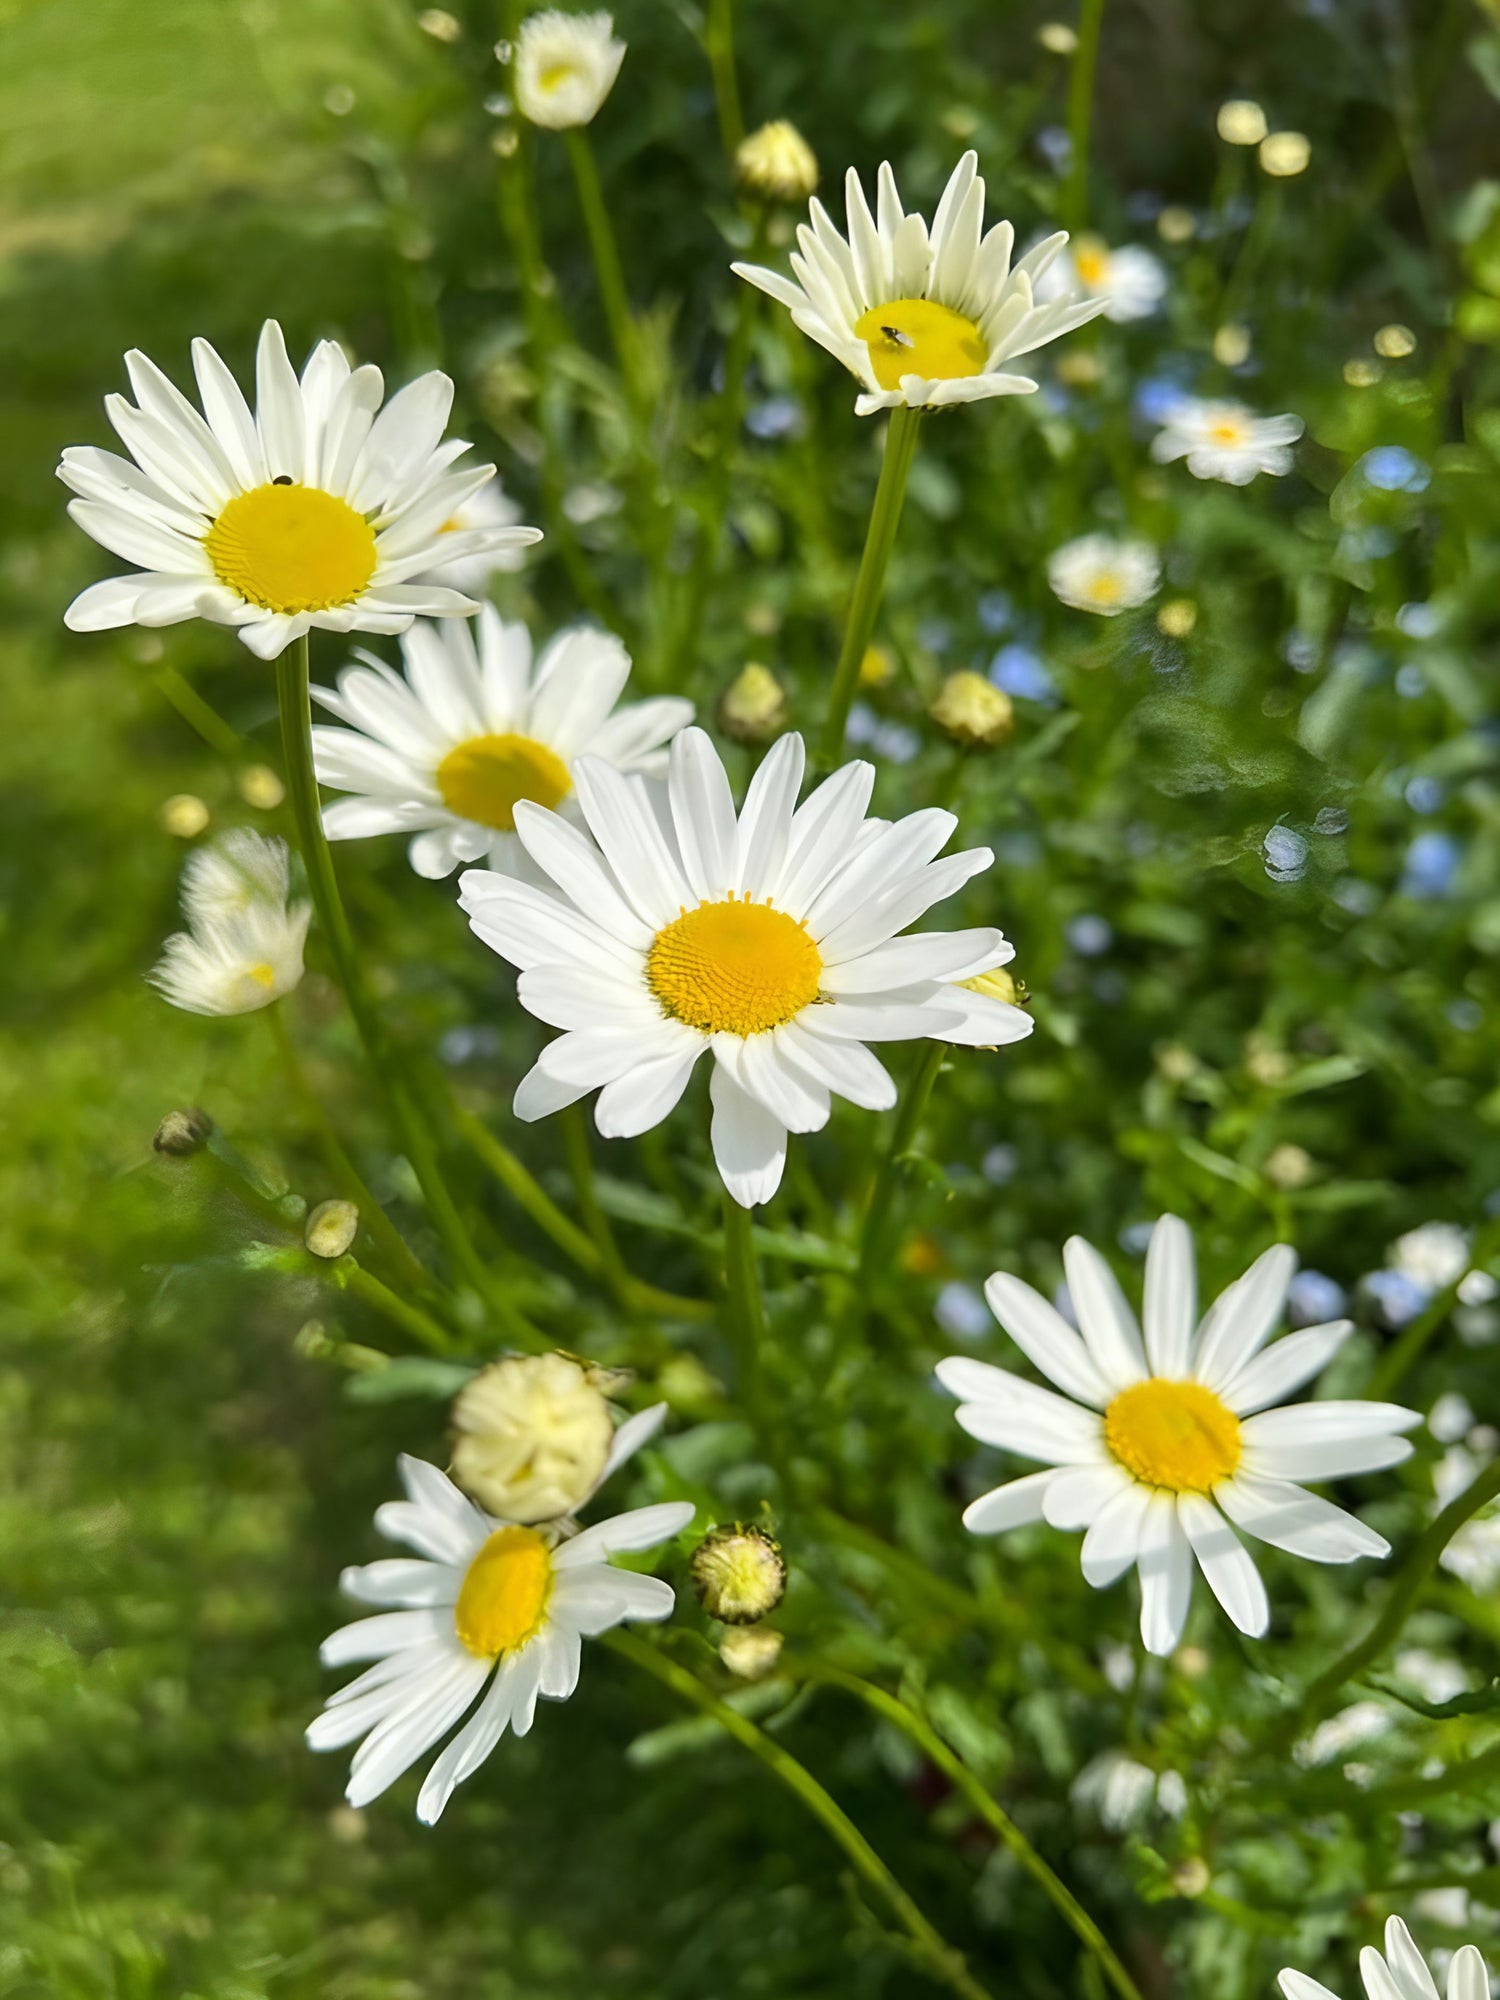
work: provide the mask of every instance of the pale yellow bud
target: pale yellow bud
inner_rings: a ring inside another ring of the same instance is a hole
[[[1175,245],[1190,241],[1196,232],[1196,219],[1191,209],[1176,205],[1168,205],[1161,210],[1157,218],[1157,230],[1163,241]]]
[[[1063,56],[1070,56],[1076,52],[1078,45],[1078,37],[1076,31],[1064,22],[1044,22],[1037,30],[1037,40],[1047,52]]]
[[[1356,357],[1345,363],[1341,372],[1344,381],[1350,386],[1361,388],[1373,387],[1381,378],[1381,370],[1378,363]]]
[[[190,794],[177,794],[165,800],[159,810],[159,823],[168,834],[181,839],[192,839],[204,831],[210,820],[209,808],[202,799]]]
[[[812,149],[794,125],[783,119],[765,124],[742,140],[735,154],[735,173],[739,186],[749,193],[771,200],[794,204],[809,200],[820,182],[818,164]]]
[[[1169,1879],[1172,1888],[1178,1896],[1188,1899],[1198,1898],[1206,1892],[1211,1882],[1211,1871],[1202,1856],[1185,1857],[1172,1868]]]
[[[1285,1191],[1294,1191],[1303,1187],[1311,1180],[1315,1171],[1314,1160],[1305,1149],[1293,1143],[1283,1143],[1276,1146],[1264,1161],[1263,1175],[1275,1186]]]
[[[719,703],[718,718],[721,728],[734,740],[749,744],[769,742],[780,734],[785,724],[787,704],[785,691],[768,667],[752,661],[744,667],[725,691]]]
[[[1164,636],[1179,639],[1187,637],[1193,630],[1197,621],[1198,612],[1196,604],[1187,599],[1172,599],[1161,605],[1157,615],[1157,626]]]
[[[1067,388],[1091,388],[1098,385],[1103,376],[1103,366],[1098,354],[1088,348],[1076,347],[1064,351],[1058,358],[1056,365],[1057,379]]]
[[[1376,353],[1388,359],[1404,358],[1413,353],[1417,344],[1415,335],[1409,327],[1399,323],[1391,323],[1379,329],[1374,336],[1373,343]]]
[[[444,9],[430,8],[418,15],[417,22],[419,29],[437,41],[448,44],[456,43],[461,37],[463,31],[460,21],[451,13]]]
[[[1268,125],[1263,108],[1254,100],[1228,100],[1219,107],[1216,123],[1219,137],[1229,144],[1240,146],[1257,146],[1267,137]]]
[[[930,706],[929,715],[952,739],[968,748],[993,747],[1006,741],[1014,731],[1014,708],[1010,696],[973,670],[964,670],[948,675]]]
[[[259,810],[273,810],[282,804],[285,796],[285,787],[278,773],[269,766],[261,764],[247,767],[239,774],[238,789],[246,803]]]
[[[736,1524],[713,1528],[690,1558],[689,1571],[696,1593],[708,1615],[730,1626],[755,1624],[776,1608],[786,1591],[786,1563],[777,1542],[761,1528]]]
[[[1285,178],[1298,176],[1308,168],[1311,156],[1311,145],[1305,134],[1293,131],[1272,133],[1261,143],[1258,156],[1261,169],[1272,177]]]
[[[859,680],[861,685],[874,687],[883,686],[891,680],[895,672],[895,661],[888,648],[879,644],[870,644],[862,657],[859,670]]]
[[[775,1668],[783,1649],[783,1635],[777,1630],[761,1625],[730,1627],[723,1635],[718,1650],[721,1661],[728,1671],[739,1678],[752,1681],[763,1679]]]
[[[335,1260],[345,1254],[352,1246],[358,1231],[359,1213],[357,1206],[349,1201],[335,1198],[320,1203],[310,1213],[305,1224],[304,1243],[310,1253],[322,1259]]]
[[[531,1524],[570,1514],[587,1500],[602,1477],[614,1431],[606,1400],[583,1366],[560,1354],[510,1357],[482,1370],[461,1390],[451,1413],[457,1434],[450,1467],[457,1482],[490,1512],[514,1523]]]
[[[1221,366],[1238,367],[1248,358],[1251,347],[1250,331],[1242,323],[1230,322],[1218,328],[1213,336],[1212,349],[1214,358]]]

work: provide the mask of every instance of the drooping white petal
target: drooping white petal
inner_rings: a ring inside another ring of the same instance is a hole
[[[1160,1656],[1170,1653],[1181,1639],[1190,1605],[1193,1568],[1191,1548],[1179,1520],[1172,1494],[1153,1493],[1142,1520],[1137,1563],[1142,1598],[1140,1627],[1142,1643],[1148,1652]]]

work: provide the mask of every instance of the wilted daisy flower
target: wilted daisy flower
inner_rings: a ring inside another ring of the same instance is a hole
[[[794,202],[809,199],[819,183],[817,159],[804,137],[790,121],[776,119],[744,137],[736,150],[734,162],[737,183],[748,193],[781,202]]]
[[[1189,472],[1199,479],[1215,479],[1238,486],[1250,483],[1260,473],[1283,475],[1292,468],[1292,445],[1303,433],[1302,419],[1290,414],[1260,419],[1242,403],[1184,397],[1170,406],[1151,448],[1153,458],[1163,463],[1185,458]]]
[[[1055,595],[1066,605],[1102,616],[1113,616],[1146,603],[1161,585],[1161,562],[1156,550],[1147,541],[1136,539],[1119,539],[1104,533],[1092,533],[1072,540],[1055,551],[1047,562],[1048,581]]]
[[[1403,1921],[1392,1916],[1385,1927],[1385,1956],[1366,1946],[1360,1953],[1360,1972],[1368,2000],[1438,2000],[1437,1986]],[[1485,1960],[1476,1946],[1467,1943],[1454,1953],[1448,1965],[1446,2000],[1489,2000],[1491,1985]],[[1278,1976],[1285,2000],[1339,2000],[1327,1987],[1304,1973],[1287,1967]]]
[[[691,1503],[664,1503],[623,1513],[564,1540],[483,1513],[432,1465],[405,1455],[398,1461],[407,1501],[382,1505],[374,1516],[380,1532],[417,1550],[421,1559],[388,1559],[345,1570],[340,1581],[346,1594],[381,1611],[333,1632],[320,1649],[322,1663],[332,1668],[367,1660],[375,1663],[331,1697],[305,1734],[312,1749],[332,1750],[364,1738],[354,1755],[346,1796],[351,1805],[364,1807],[391,1785],[467,1712],[489,1682],[479,1709],[431,1766],[418,1797],[417,1817],[435,1823],[454,1789],[488,1758],[508,1726],[519,1737],[531,1729],[537,1696],[565,1700],[577,1686],[581,1641],[627,1621],[666,1619],[676,1595],[664,1580],[612,1568],[610,1555],[653,1548],[680,1532],[694,1516]]]
[[[973,1437],[1047,1466],[975,1499],[963,1517],[971,1532],[989,1534],[1043,1519],[1056,1528],[1083,1529],[1082,1574],[1098,1588],[1137,1565],[1142,1589],[1141,1634],[1147,1650],[1161,1655],[1175,1648],[1186,1624],[1195,1558],[1220,1604],[1240,1630],[1257,1637],[1267,1629],[1270,1611],[1259,1573],[1230,1524],[1293,1554],[1330,1564],[1389,1553],[1385,1539],[1297,1483],[1367,1473],[1401,1463],[1413,1447],[1397,1434],[1421,1422],[1418,1413],[1373,1401],[1325,1401],[1268,1409],[1321,1370],[1352,1329],[1348,1320],[1306,1329],[1266,1346],[1281,1313],[1296,1256],[1285,1244],[1267,1250],[1197,1323],[1193,1240],[1182,1221],[1166,1215],[1156,1225],[1146,1254],[1144,1340],[1134,1314],[1103,1257],[1078,1236],[1064,1246],[1067,1284],[1079,1332],[1029,1286],[1007,1273],[995,1273],[985,1289],[992,1310],[1028,1358],[1064,1395],[1037,1387],[1003,1368],[959,1357],[938,1364],[939,1381],[962,1401],[957,1420]]]
[[[514,869],[523,857],[514,833],[516,806],[525,799],[574,814],[573,761],[586,753],[624,769],[658,774],[665,766],[663,746],[693,715],[692,703],[679,697],[661,697],[615,709],[630,671],[630,658],[616,636],[586,627],[570,627],[554,637],[534,662],[529,632],[485,605],[476,623],[416,624],[402,640],[405,677],[369,654],[340,673],[337,691],[315,687],[314,697],[349,727],[312,729],[316,775],[329,788],[356,795],[325,807],[324,824],[330,840],[410,831],[409,857],[414,871],[433,880],[450,874],[460,862],[487,858],[495,868]]]
[[[517,571],[525,560],[522,548],[506,545],[438,561],[420,581],[448,586],[472,596],[482,598],[493,575]],[[521,520],[521,510],[496,478],[458,506],[437,532],[442,537],[516,526]]]
[[[375,366],[352,367],[335,342],[319,342],[298,379],[276,321],[266,322],[257,351],[257,406],[254,416],[228,369],[206,340],[193,342],[193,361],[204,412],[200,414],[148,357],[134,350],[124,358],[138,404],[110,395],[105,410],[134,462],[92,446],[65,449],[57,474],[77,495],[68,512],[95,540],[142,571],[91,585],[69,606],[65,622],[74,630],[167,625],[198,617],[236,627],[249,649],[269,660],[311,628],[400,633],[419,615],[468,615],[476,605],[450,588],[420,581],[440,562],[539,541],[536,529],[499,524],[443,535],[443,525],[495,475],[493,465],[450,470],[469,446],[442,437],[454,394],[450,378],[434,370],[399,391],[382,410],[383,378]]]
[[[184,865],[180,895],[189,930],[169,937],[150,980],[170,1003],[188,1012],[209,1015],[233,1015],[262,1009],[297,987],[303,975],[303,953],[312,907],[307,901],[289,902],[289,861],[286,843],[240,828],[192,854]]]
[[[737,817],[725,769],[705,732],[691,727],[673,739],[664,811],[639,781],[592,757],[579,760],[572,775],[591,840],[534,803],[516,807],[516,831],[548,887],[475,870],[462,877],[461,900],[476,934],[521,970],[517,996],[534,1015],[565,1032],[546,1046],[515,1094],[516,1116],[534,1121],[600,1088],[595,1124],[606,1137],[635,1136],[660,1122],[676,1105],[699,1058],[712,1049],[712,1146],[726,1188],[743,1207],[770,1200],[782,1178],[788,1133],[822,1129],[835,1093],[871,1110],[892,1105],[896,1088],[866,1042],[926,1038],[975,1046],[1006,1044],[1031,1032],[1023,1012],[956,983],[1008,961],[1014,953],[997,929],[897,935],[992,860],[987,848],[935,859],[958,824],[953,814],[931,808],[894,823],[865,818],[875,772],[867,763],[847,764],[796,807],[805,762],[801,736],[783,735],[758,768]]]
[[[530,122],[551,130],[582,127],[592,121],[615,84],[627,47],[614,37],[612,16],[606,11],[578,15],[550,9],[525,18],[515,48],[513,78],[517,107]]]
[[[1125,246],[1113,251],[1098,235],[1082,234],[1062,250],[1034,287],[1039,301],[1086,298],[1103,300],[1103,315],[1113,323],[1126,323],[1148,317],[1157,309],[1167,289],[1167,272],[1159,259],[1141,246]]]
[[[941,198],[930,232],[922,215],[904,213],[889,163],[880,167],[876,213],[873,217],[855,170],[846,174],[847,239],[838,232],[816,198],[790,261],[797,283],[761,267],[735,263],[733,270],[788,308],[798,328],[831,352],[866,386],[855,407],[862,416],[886,408],[936,406],[1036,390],[1033,378],[1004,371],[1004,365],[1077,327],[1104,309],[1102,299],[1035,304],[1034,287],[1067,240],[1065,231],[1050,236],[1012,266],[1013,227],[1001,221],[981,237],[985,190],[972,149],[958,163]]]

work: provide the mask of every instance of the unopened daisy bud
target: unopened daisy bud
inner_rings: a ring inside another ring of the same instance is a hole
[[[269,765],[251,765],[239,774],[238,789],[246,803],[259,810],[273,810],[282,804],[285,797],[285,787],[281,778]]]
[[[1042,24],[1037,30],[1036,38],[1040,45],[1050,53],[1069,57],[1077,51],[1078,37],[1076,30],[1066,23],[1051,21]]]
[[[1014,731],[1014,709],[1010,696],[974,670],[963,670],[948,675],[930,706],[929,715],[952,739],[968,748],[993,747],[1005,742]]]
[[[451,1468],[454,1479],[492,1514],[523,1525],[571,1514],[589,1497],[602,1477],[614,1432],[606,1399],[580,1363],[560,1354],[510,1357],[481,1371],[462,1389],[451,1411],[457,1434]]]
[[[1196,232],[1197,224],[1193,211],[1181,205],[1167,205],[1159,212],[1156,225],[1159,236],[1167,243],[1177,245],[1190,241]]]
[[[1216,123],[1219,137],[1229,144],[1240,146],[1257,146],[1266,138],[1268,126],[1264,111],[1258,103],[1252,100],[1228,100],[1219,107]]]
[[[463,35],[462,23],[448,10],[437,8],[429,8],[417,16],[417,24],[420,30],[435,40],[449,44],[456,43]]]
[[[775,1629],[762,1625],[732,1627],[724,1633],[718,1649],[720,1660],[729,1672],[743,1679],[753,1681],[763,1679],[775,1668],[783,1648],[783,1635]]]
[[[895,671],[895,661],[888,648],[878,644],[870,644],[862,657],[859,670],[860,685],[875,687],[884,685],[890,681]]]
[[[1195,627],[1198,615],[1197,606],[1191,599],[1170,599],[1160,607],[1157,616],[1157,626],[1164,636],[1179,639],[1189,636]]]
[[[785,691],[772,672],[762,664],[751,662],[744,667],[721,697],[718,712],[720,727],[734,740],[748,745],[769,742],[781,733],[785,723],[787,704]]]
[[[1207,1892],[1211,1882],[1211,1872],[1203,1857],[1195,1855],[1184,1858],[1171,1869],[1169,1880],[1173,1890],[1180,1898],[1195,1899]]]
[[[152,1142],[156,1151],[184,1158],[196,1153],[205,1145],[213,1130],[213,1121],[205,1111],[193,1107],[169,1112],[160,1122]]]
[[[159,809],[158,818],[163,830],[173,837],[186,840],[195,838],[209,825],[210,810],[203,800],[191,794],[176,794],[165,800]]]
[[[343,1256],[352,1246],[358,1231],[359,1213],[357,1206],[348,1200],[335,1198],[319,1203],[308,1216],[304,1233],[304,1245],[310,1253],[324,1260],[335,1260]]]
[[[744,191],[767,199],[793,205],[810,199],[819,184],[818,162],[806,140],[790,121],[778,120],[767,123],[742,140],[736,151],[734,164],[737,182]]]
[[[1261,144],[1258,153],[1259,163],[1263,171],[1272,177],[1283,178],[1295,177],[1306,170],[1311,159],[1311,144],[1305,134],[1293,131],[1271,133]]]
[[[1090,350],[1081,348],[1067,351],[1059,356],[1056,366],[1057,380],[1069,389],[1086,389],[1096,387],[1103,378],[1103,366],[1098,355]]]
[[[1415,335],[1409,327],[1399,323],[1391,323],[1380,328],[1373,337],[1373,345],[1377,353],[1387,359],[1405,358],[1414,352],[1417,343]]]
[[[1275,1186],[1285,1191],[1294,1191],[1305,1186],[1315,1173],[1315,1164],[1310,1154],[1302,1147],[1293,1143],[1284,1143],[1275,1147],[1267,1157],[1263,1166],[1264,1177]]]
[[[786,1566],[780,1547],[768,1533],[754,1526],[735,1524],[715,1528],[704,1538],[690,1559],[689,1572],[698,1597],[708,1615],[728,1625],[751,1625],[764,1618],[780,1604],[786,1588]]]
[[[1360,388],[1372,387],[1380,381],[1382,372],[1378,364],[1361,357],[1355,357],[1346,362],[1341,370],[1343,379],[1349,386]]]
[[[1213,357],[1223,367],[1239,367],[1248,359],[1251,347],[1251,338],[1248,328],[1237,322],[1229,322],[1216,329],[1212,342]]]
[[[574,15],[551,9],[529,16],[522,25],[514,52],[514,87],[518,109],[531,123],[554,130],[575,128],[590,124],[612,89],[627,48],[613,36],[613,19],[608,12]]]

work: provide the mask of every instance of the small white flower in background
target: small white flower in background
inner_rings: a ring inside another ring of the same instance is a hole
[[[1449,1391],[1439,1396],[1428,1415],[1428,1428],[1439,1442],[1450,1445],[1462,1439],[1476,1421],[1473,1409],[1465,1397],[1457,1391]]]
[[[612,1567],[611,1554],[650,1549],[678,1534],[694,1517],[690,1503],[663,1503],[617,1515],[564,1540],[482,1512],[435,1467],[405,1455],[398,1461],[407,1500],[380,1506],[374,1519],[381,1533],[418,1551],[420,1559],[388,1559],[345,1570],[340,1581],[346,1594],[380,1610],[333,1633],[320,1648],[324,1666],[375,1663],[333,1696],[305,1733],[311,1749],[332,1750],[363,1739],[354,1755],[346,1795],[351,1806],[365,1806],[390,1786],[462,1718],[489,1683],[478,1710],[433,1763],[421,1788],[416,1815],[427,1824],[436,1822],[455,1787],[485,1762],[508,1727],[519,1737],[530,1730],[538,1697],[565,1700],[577,1685],[582,1640],[627,1621],[659,1621],[672,1615],[676,1594],[666,1581]]]
[[[668,1407],[662,1402],[615,1427],[609,1406],[591,1371],[566,1355],[552,1354],[508,1357],[478,1372],[457,1396],[451,1413],[457,1435],[449,1468],[455,1480],[489,1512],[528,1526],[571,1515],[584,1505],[602,1483],[659,1429]]]
[[[1368,2000],[1437,2000],[1437,1987],[1404,1922],[1393,1916],[1386,1924],[1384,1956],[1367,1946],[1360,1953],[1360,1972]],[[1447,2000],[1490,2000],[1491,1984],[1485,1960],[1476,1946],[1467,1943],[1452,1955],[1447,1974]],[[1287,1967],[1278,1976],[1285,2000],[1339,2000],[1326,1986],[1302,1972]]]
[[[1471,1690],[1469,1674],[1457,1660],[1422,1648],[1407,1648],[1396,1655],[1393,1663],[1397,1677],[1411,1686],[1430,1703],[1442,1703]]]
[[[665,769],[664,745],[693,717],[690,701],[663,696],[616,709],[631,662],[618,637],[585,626],[570,627],[554,637],[534,661],[530,633],[485,605],[475,623],[415,624],[402,640],[405,677],[369,654],[340,673],[337,691],[314,687],[314,698],[348,727],[316,726],[312,732],[316,772],[323,785],[354,795],[324,807],[324,826],[330,839],[352,839],[393,832],[412,833],[409,860],[416,873],[434,880],[448,875],[461,863],[482,859],[511,872],[525,863],[515,831],[517,805],[528,800],[577,818],[573,762],[586,754],[628,771],[657,775]]]
[[[1399,1433],[1421,1422],[1417,1412],[1367,1401],[1328,1401],[1269,1408],[1320,1372],[1353,1329],[1347,1319],[1307,1329],[1267,1344],[1280,1319],[1296,1256],[1285,1244],[1268,1249],[1198,1320],[1193,1244],[1185,1223],[1166,1215],[1156,1225],[1146,1254],[1144,1335],[1114,1275],[1096,1250],[1076,1236],[1065,1245],[1064,1260],[1078,1331],[1028,1285],[1007,1273],[994,1273],[985,1289],[992,1310],[1026,1356],[1063,1394],[1040,1388],[1007,1369],[956,1356],[938,1364],[938,1381],[961,1402],[957,1420],[972,1437],[1047,1466],[972,1501],[963,1518],[972,1533],[992,1534],[1042,1519],[1059,1529],[1086,1530],[1081,1565],[1087,1582],[1104,1588],[1135,1564],[1141,1580],[1141,1640],[1152,1654],[1172,1652],[1186,1627],[1195,1560],[1225,1611],[1242,1632],[1260,1637],[1270,1624],[1265,1586],[1233,1528],[1312,1561],[1339,1563],[1390,1552],[1384,1539],[1335,1505],[1304,1490],[1300,1481],[1340,1478],[1394,1466],[1413,1449]]]
[[[1239,486],[1250,483],[1258,474],[1281,475],[1292,469],[1292,446],[1303,433],[1303,421],[1291,413],[1262,419],[1240,402],[1184,397],[1169,409],[1151,448],[1153,459],[1162,464],[1185,458],[1189,472],[1199,479],[1213,479]]]
[[[1106,533],[1091,533],[1064,544],[1048,559],[1047,572],[1050,587],[1064,605],[1110,618],[1147,602],[1161,585],[1161,562],[1155,547],[1141,539],[1118,539]]]
[[[141,571],[91,585],[69,606],[64,622],[75,631],[170,625],[196,617],[234,627],[253,653],[270,660],[310,629],[404,632],[416,615],[468,616],[477,604],[453,589],[421,580],[441,561],[520,548],[541,539],[535,528],[494,524],[443,535],[443,526],[495,476],[491,465],[452,470],[468,445],[442,438],[454,394],[450,378],[433,370],[386,402],[381,371],[368,365],[353,369],[340,347],[326,339],[315,347],[300,379],[291,366],[279,324],[267,321],[257,348],[255,415],[226,366],[206,340],[192,343],[202,415],[146,356],[134,350],[124,358],[138,404],[117,395],[106,398],[106,412],[134,462],[92,446],[66,448],[57,474],[77,495],[67,510],[84,532]]]
[[[1126,323],[1149,317],[1156,311],[1167,289],[1167,272],[1159,259],[1143,247],[1127,245],[1113,251],[1099,236],[1082,233],[1060,252],[1055,262],[1045,271],[1034,288],[1037,301],[1085,298],[1103,300],[1103,316],[1114,323]]]
[[[1470,1241],[1467,1231],[1452,1222],[1429,1221],[1403,1234],[1391,1244],[1388,1253],[1388,1265],[1430,1295],[1435,1295],[1464,1276],[1469,1267]]]
[[[521,26],[514,53],[513,81],[517,107],[532,124],[555,130],[583,127],[591,122],[612,90],[626,52],[626,45],[614,37],[612,16],[606,11],[577,15],[551,9],[528,16]]]
[[[190,855],[183,869],[180,896],[189,929],[168,938],[150,980],[173,1006],[201,1015],[234,1015],[263,1009],[295,988],[303,976],[303,955],[312,906],[304,901],[289,901],[289,857],[285,843],[240,828]]]
[[[547,886],[478,870],[462,877],[460,900],[477,935],[520,970],[517,995],[529,1011],[561,1032],[516,1090],[515,1115],[532,1122],[600,1089],[594,1122],[604,1137],[633,1137],[655,1126],[675,1108],[700,1057],[712,1050],[712,1149],[726,1188],[743,1208],[770,1200],[782,1179],[788,1133],[821,1130],[835,1093],[869,1110],[892,1106],[896,1087],[866,1042],[925,1038],[982,1048],[1021,1040],[1033,1027],[1024,1011],[959,984],[1014,957],[998,929],[898,935],[993,860],[987,848],[936,858],[958,825],[954,815],[932,807],[893,823],[866,818],[875,771],[862,761],[844,766],[797,806],[805,759],[800,735],[781,736],[758,767],[737,815],[725,770],[707,734],[694,726],[673,739],[665,800],[598,758],[581,758],[572,772],[591,840],[554,813],[524,801],[516,807],[516,832]]]
[[[503,546],[457,556],[449,561],[440,560],[419,580],[427,584],[445,585],[482,600],[493,575],[518,571],[525,562],[524,548]],[[440,537],[515,527],[521,520],[521,508],[496,479],[459,505],[437,531]],[[439,553],[444,544],[438,541]]]
[[[1500,1503],[1494,1503],[1464,1523],[1446,1544],[1439,1559],[1441,1567],[1458,1578],[1479,1596],[1489,1596],[1500,1584]],[[1436,1507],[1442,1509],[1466,1490],[1478,1475],[1489,1454],[1482,1455],[1455,1443],[1446,1451],[1433,1470]]]
[[[1122,1832],[1142,1825],[1155,1809],[1170,1817],[1178,1817],[1185,1808],[1186,1794],[1182,1779],[1175,1771],[1158,1774],[1118,1749],[1102,1752],[1081,1770],[1070,1787],[1070,1797],[1075,1806],[1092,1815],[1109,1831]]]
[[[1318,1725],[1307,1737],[1293,1747],[1293,1759],[1304,1768],[1321,1766],[1341,1757],[1350,1750],[1384,1733],[1391,1725],[1391,1713],[1383,1704],[1373,1701],[1362,1701],[1353,1704]]]
[[[796,326],[837,358],[865,385],[855,408],[863,416],[883,409],[948,405],[1037,390],[1034,378],[1005,371],[1005,365],[1076,328],[1105,309],[1101,298],[1037,304],[1034,287],[1068,239],[1065,232],[1054,234],[1013,264],[1014,230],[1004,221],[982,234],[985,189],[973,150],[964,154],[948,182],[930,229],[921,214],[904,212],[889,163],[879,169],[875,214],[852,167],[845,178],[848,238],[840,234],[817,198],[810,203],[810,223],[798,226],[798,249],[790,259],[796,283],[766,268],[736,263],[733,271],[788,308]]]

